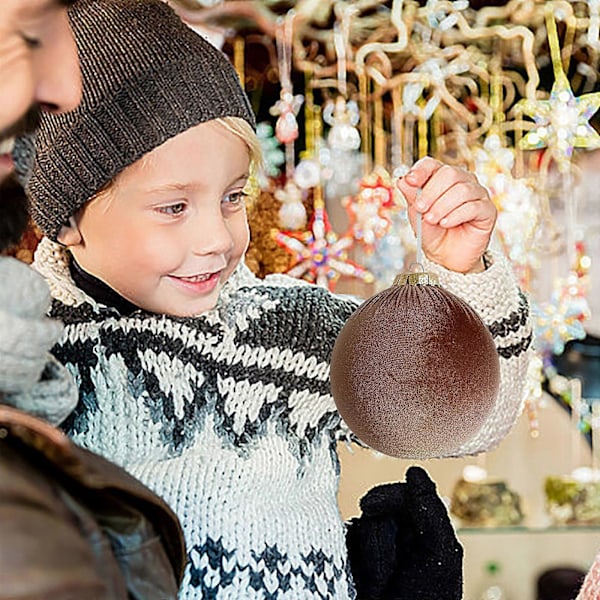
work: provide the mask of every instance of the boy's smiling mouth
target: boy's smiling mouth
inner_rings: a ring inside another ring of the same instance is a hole
[[[4,139],[0,139],[0,155],[11,154],[14,148],[15,142],[15,137],[13,136]]]
[[[178,276],[177,278],[187,282],[196,283],[204,281],[206,281],[216,273],[207,273],[205,274],[190,276]]]
[[[206,273],[190,276],[184,276],[170,275],[169,278],[175,285],[186,292],[196,294],[203,294],[212,292],[219,282],[222,271],[221,270],[210,273]]]

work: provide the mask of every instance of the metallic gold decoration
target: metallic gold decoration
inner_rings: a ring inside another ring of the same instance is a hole
[[[246,85],[245,84],[245,40],[241,37],[237,37],[234,41],[233,50],[234,54],[234,58],[233,63],[239,78],[242,86]]]
[[[392,284],[398,286],[405,285],[428,285],[439,286],[439,280],[436,274],[424,272],[416,272],[412,273],[404,273],[397,276]]]

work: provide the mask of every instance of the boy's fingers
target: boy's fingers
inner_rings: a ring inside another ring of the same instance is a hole
[[[466,172],[442,163],[427,156],[415,164],[406,176],[398,180],[397,186],[411,206],[416,202],[415,208],[421,212],[427,211],[434,202],[451,188],[459,184],[468,183]],[[418,199],[417,192],[420,188],[423,192]]]
[[[441,162],[430,157],[424,157],[415,163],[410,170],[400,181],[401,181],[412,187],[423,187],[429,180],[440,168],[444,166]]]

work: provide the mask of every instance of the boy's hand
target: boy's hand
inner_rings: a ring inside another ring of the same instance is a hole
[[[417,212],[422,213],[422,249],[428,259],[450,270],[463,273],[483,272],[482,256],[487,248],[496,220],[497,212],[486,189],[479,183],[474,175],[459,167],[446,165],[430,157],[426,157],[418,161],[406,175],[398,180],[397,186],[404,196],[408,204],[408,213],[411,224],[415,230]],[[418,189],[422,190],[421,195],[417,194]]]

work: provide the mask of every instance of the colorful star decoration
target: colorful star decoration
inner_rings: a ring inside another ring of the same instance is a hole
[[[548,100],[521,100],[519,104],[525,114],[533,119],[537,125],[521,139],[521,148],[526,150],[537,149],[547,147],[561,170],[567,171],[574,148],[600,148],[600,136],[588,122],[600,107],[600,92],[585,94],[579,97],[575,97],[570,87],[568,79],[562,70],[557,75]]]
[[[539,304],[533,303],[533,314],[535,318],[535,329],[537,349],[543,353],[552,353],[559,356],[563,351],[566,343],[572,339],[583,339],[586,333],[582,323],[589,317],[590,311],[585,295],[585,290],[580,278],[573,273],[566,282],[559,281],[550,301]]]
[[[354,242],[353,238],[349,236],[338,237],[332,229],[325,208],[317,207],[315,211],[309,230],[301,233],[276,231],[274,236],[277,243],[288,250],[293,256],[292,267],[286,272],[291,276],[304,279],[310,282],[333,290],[337,281],[341,275],[359,278],[368,283],[373,282],[373,277],[371,273],[359,265],[349,260],[347,253]]]

